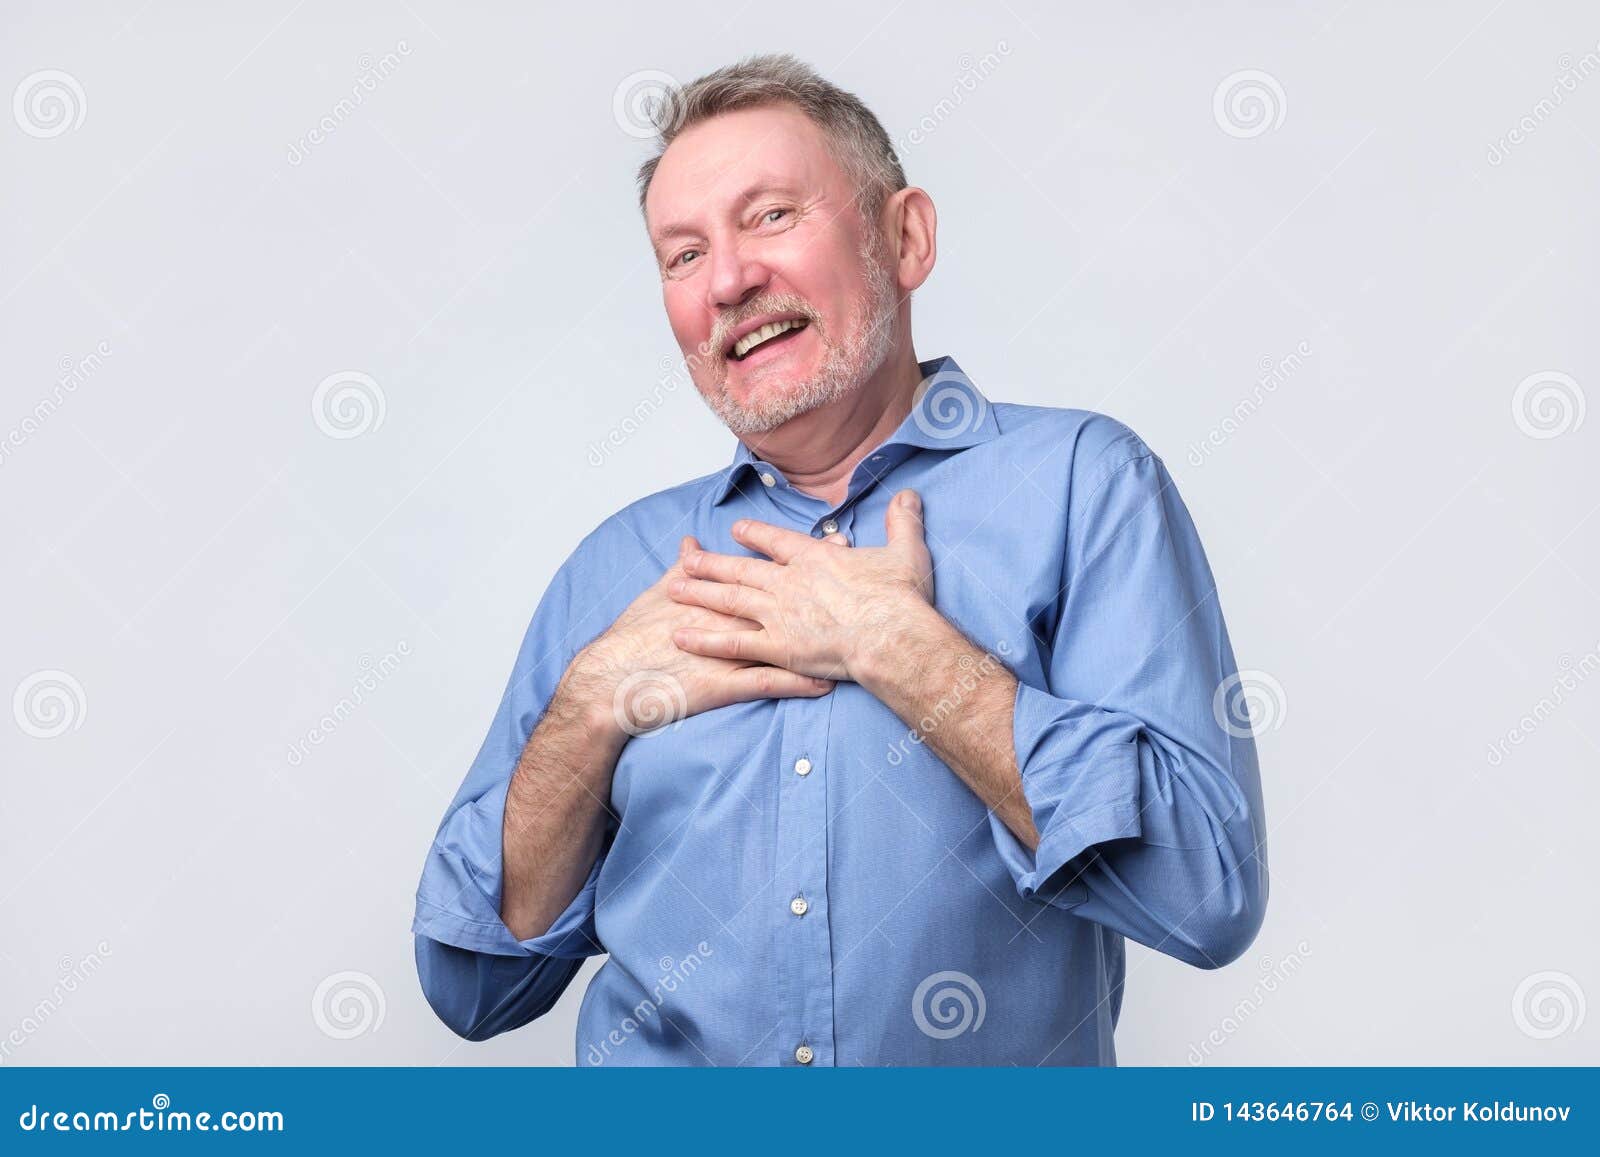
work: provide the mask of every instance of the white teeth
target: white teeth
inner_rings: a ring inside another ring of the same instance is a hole
[[[734,356],[741,359],[752,349],[767,340],[791,329],[803,327],[806,323],[798,318],[770,323],[740,339],[733,347]]]

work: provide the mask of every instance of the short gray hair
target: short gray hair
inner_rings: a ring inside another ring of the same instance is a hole
[[[823,129],[836,162],[855,179],[857,203],[871,231],[888,197],[908,185],[903,168],[880,121],[859,98],[824,79],[814,69],[786,53],[751,56],[702,76],[686,85],[670,87],[651,110],[651,122],[658,132],[656,154],[641,165],[637,176],[639,205],[643,214],[650,184],[662,155],[680,132],[723,113],[744,109],[786,104],[796,108]]]

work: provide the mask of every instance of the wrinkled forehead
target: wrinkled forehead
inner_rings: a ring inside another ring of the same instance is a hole
[[[799,197],[824,193],[846,178],[829,149],[825,132],[800,111],[784,105],[725,113],[683,131],[664,152],[656,168],[646,198],[646,215],[653,237],[664,236],[676,229],[689,228],[739,207],[740,203],[763,190],[783,191]]]

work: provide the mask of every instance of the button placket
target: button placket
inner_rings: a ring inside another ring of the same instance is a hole
[[[778,997],[776,1042],[799,1064],[833,1064],[833,956],[826,901],[828,860],[826,749],[832,694],[816,699],[784,699],[780,765],[771,772],[779,776],[774,895],[769,900],[779,912],[773,918],[773,950],[785,977]]]

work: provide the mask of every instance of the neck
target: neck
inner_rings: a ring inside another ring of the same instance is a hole
[[[911,411],[913,396],[922,376],[913,349],[900,345],[871,378],[842,399],[795,417],[774,430],[744,440],[751,452],[778,467],[794,488],[834,505],[844,501],[855,467],[898,428]]]

